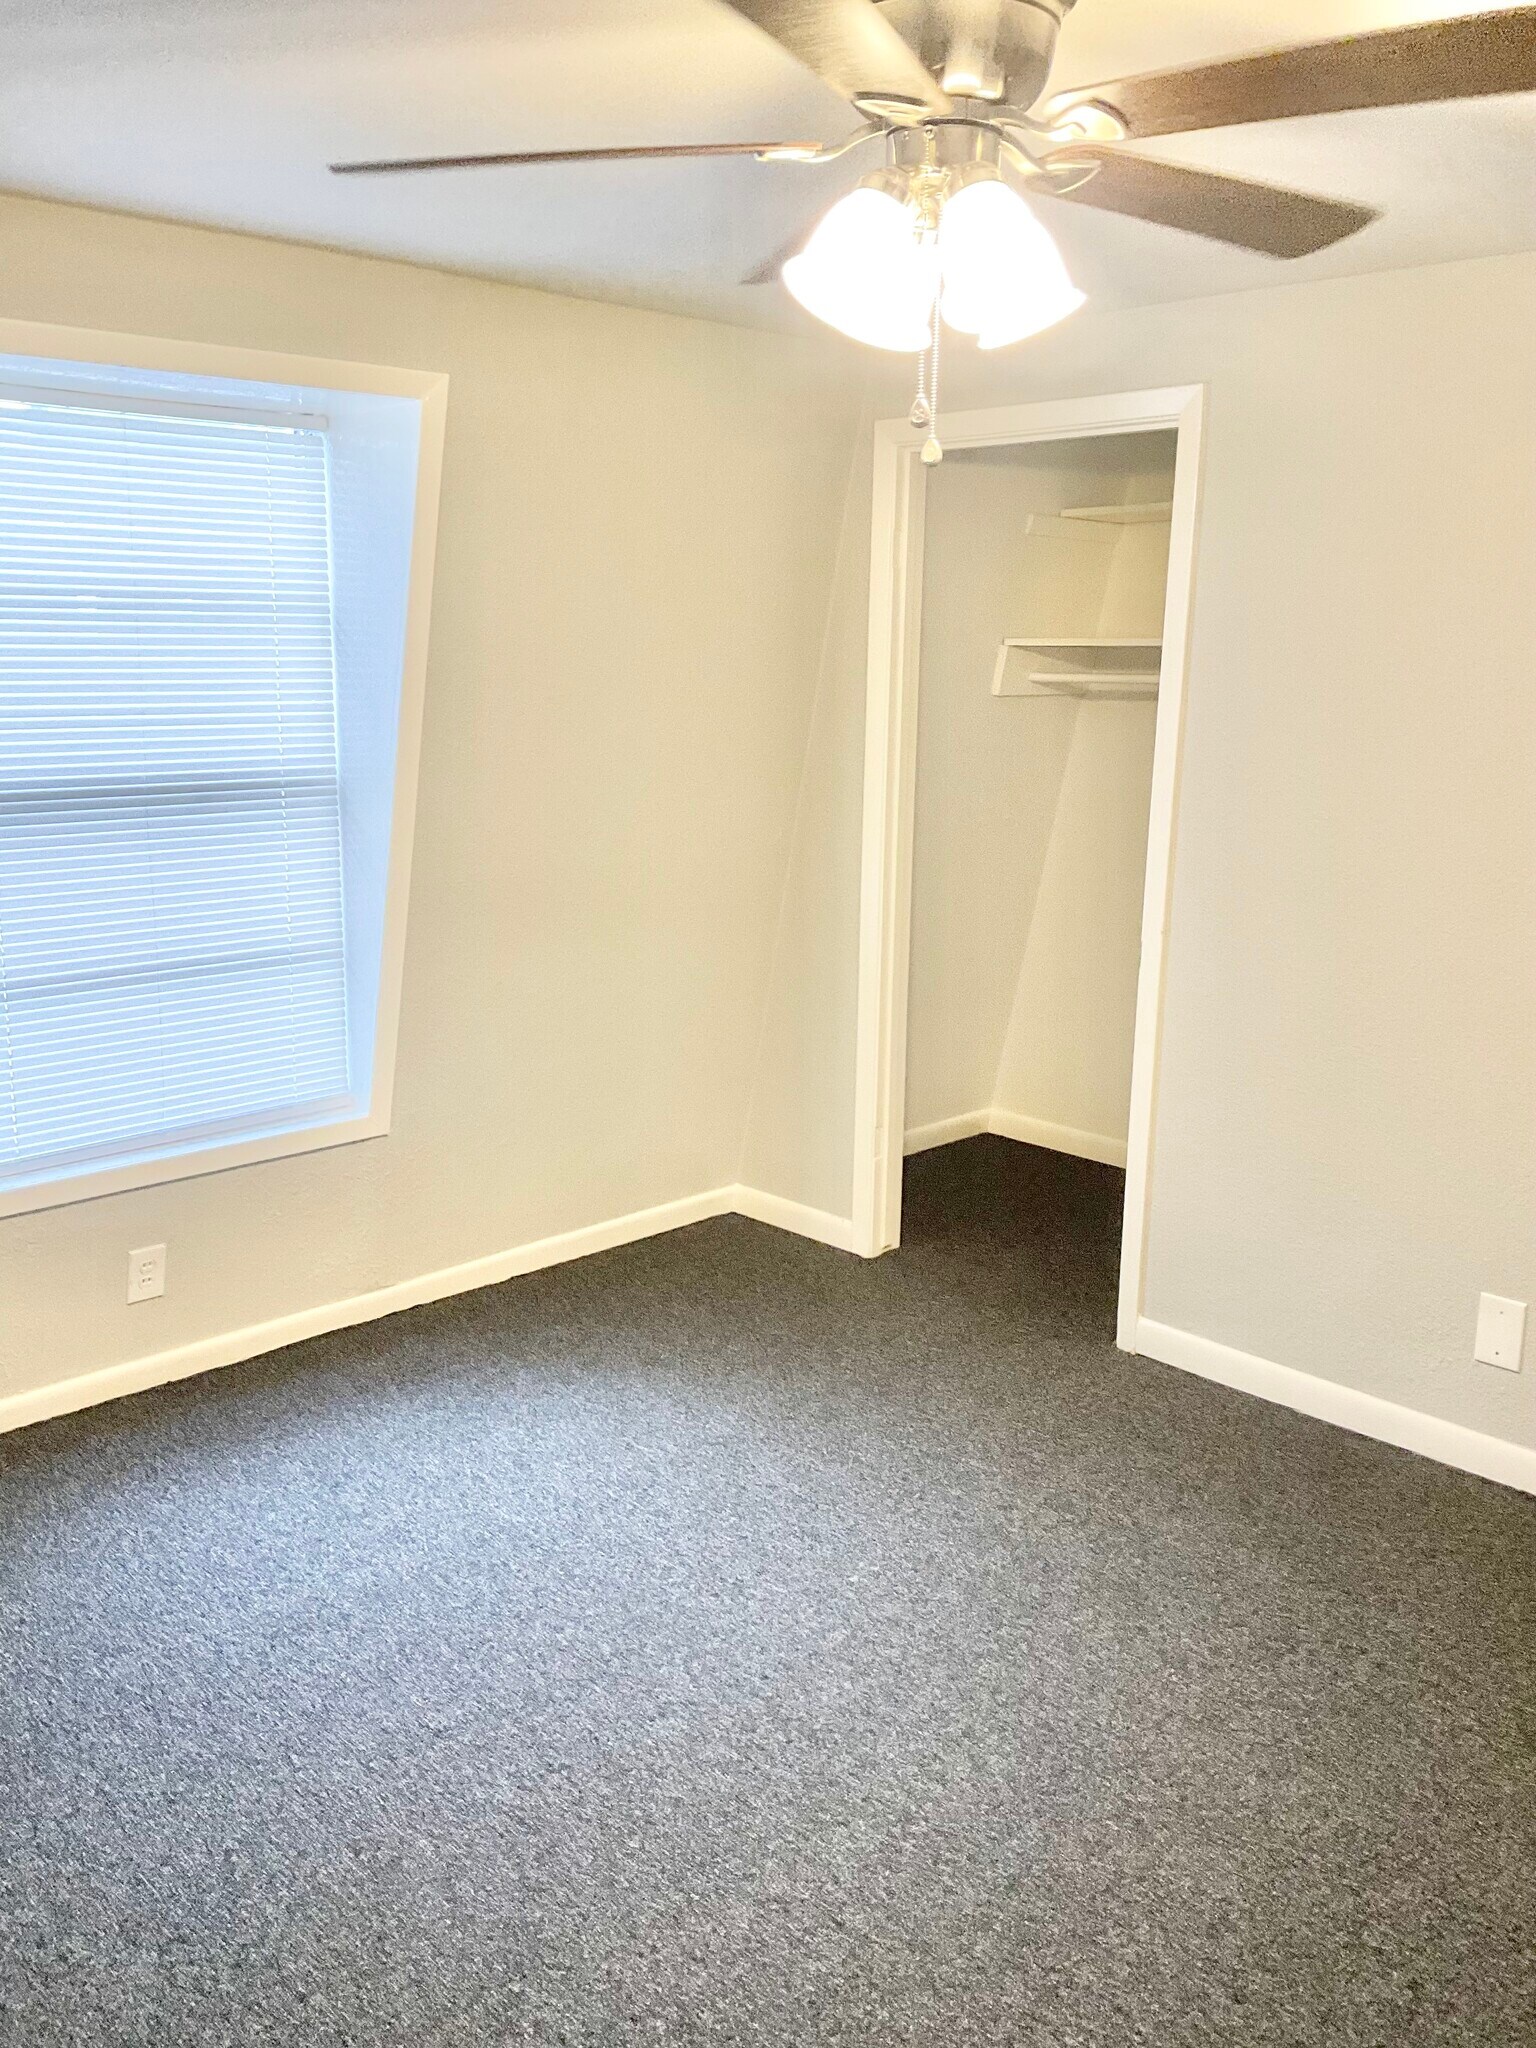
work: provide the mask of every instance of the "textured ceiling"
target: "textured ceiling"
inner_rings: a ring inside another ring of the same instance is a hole
[[[763,324],[799,322],[780,286],[744,288],[735,283],[854,181],[864,157],[820,168],[737,161],[507,169],[368,181],[331,178],[328,160],[356,156],[812,135],[830,140],[851,125],[845,105],[719,0],[0,0],[6,62],[0,74],[0,186],[17,191],[372,252],[583,294]],[[1079,283],[1102,305],[1176,299],[1276,282],[1501,252],[1536,245],[1536,94],[1508,100],[1319,117],[1183,139],[1154,153],[1374,204],[1386,218],[1336,249],[1288,266],[1150,226],[1041,202]],[[1080,0],[1063,33],[1053,87],[1477,8],[1479,0]]]

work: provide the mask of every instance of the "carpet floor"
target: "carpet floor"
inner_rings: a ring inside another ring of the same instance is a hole
[[[7,2048],[458,2048],[483,2044],[1128,2048],[1418,2048],[1536,2043],[1536,1502],[1113,1350],[1118,1174],[986,1137],[912,1162],[903,1250],[872,1265],[738,1219],[715,1221],[0,1439],[0,2042]]]

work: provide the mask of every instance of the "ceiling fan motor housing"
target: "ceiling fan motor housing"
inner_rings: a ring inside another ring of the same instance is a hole
[[[1075,0],[881,0],[882,11],[951,97],[979,99],[1028,109],[1039,98],[1047,83],[1062,22]]]
[[[945,119],[921,128],[909,128],[892,134],[888,140],[890,167],[906,175],[929,167],[949,173],[952,183],[958,185],[977,174],[978,167],[989,174],[1000,171],[1002,159],[1002,138],[995,129],[975,121]]]

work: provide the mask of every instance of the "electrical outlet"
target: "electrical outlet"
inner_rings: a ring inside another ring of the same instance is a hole
[[[128,1256],[128,1275],[127,1302],[133,1304],[164,1295],[166,1280],[166,1246],[161,1244],[131,1251]]]
[[[1474,1349],[1475,1361],[1513,1372],[1521,1370],[1527,1303],[1484,1293],[1480,1297]]]

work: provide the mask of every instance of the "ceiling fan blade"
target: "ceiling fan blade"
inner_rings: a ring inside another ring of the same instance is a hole
[[[953,105],[921,60],[871,0],[725,0],[728,5],[762,29],[791,54],[861,109],[879,110],[897,121],[950,112]]]
[[[342,162],[330,164],[331,172],[341,175],[389,173],[557,163],[742,156],[781,151],[817,152],[816,142],[771,142],[631,146],[608,148],[481,154]]]
[[[1115,148],[1088,145],[1055,152],[1044,161],[1050,170],[1063,170],[1092,161],[1100,167],[1078,188],[1048,196],[1163,225],[1279,258],[1299,258],[1327,247],[1364,227],[1379,216],[1370,208],[1129,154]]]
[[[1055,98],[1046,113],[1086,99],[1104,102],[1123,117],[1131,140],[1315,114],[1480,97],[1536,90],[1536,5],[1520,7],[1379,31],[1107,83]]]

